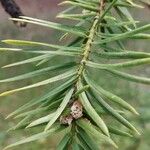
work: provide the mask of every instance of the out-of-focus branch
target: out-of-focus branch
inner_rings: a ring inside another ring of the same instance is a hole
[[[2,5],[2,6],[9,15],[14,18],[19,18],[19,16],[24,16],[24,15],[21,10],[19,6],[16,4],[14,0],[0,0],[0,1]],[[26,27],[27,23],[23,22],[20,22],[14,21],[15,24],[21,27]]]

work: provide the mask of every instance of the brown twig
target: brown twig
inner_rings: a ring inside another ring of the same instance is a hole
[[[0,0],[0,1],[2,5],[2,6],[9,15],[14,18],[19,18],[20,16],[24,16],[24,15],[21,10],[19,6],[16,4],[14,0]],[[14,23],[21,27],[26,27],[27,23],[23,22],[14,21]]]

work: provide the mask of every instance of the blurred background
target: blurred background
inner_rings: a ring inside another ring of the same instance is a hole
[[[132,83],[115,78],[110,75],[105,75],[105,78],[99,78],[95,76],[95,78],[99,80],[105,89],[107,89],[122,97],[134,106],[139,111],[141,115],[137,118],[131,116],[130,120],[138,127],[142,134],[140,137],[134,138],[127,138],[121,137],[114,139],[120,144],[122,148],[118,150],[150,150],[150,87],[145,85],[140,84]],[[7,145],[25,137],[32,133],[29,131],[17,131],[8,133],[7,130],[15,124],[15,121],[10,119],[5,121],[6,116],[14,110],[25,103],[29,100],[45,92],[50,87],[42,87],[15,94],[5,97],[0,98],[0,149]],[[9,16],[5,13],[3,9],[0,4],[0,40],[7,39],[17,39],[39,41],[55,43],[59,43],[58,38],[60,37],[61,33],[45,28],[28,24],[27,28],[19,28],[15,26],[12,22],[8,20]],[[57,5],[60,0],[42,0],[44,1],[36,0],[15,0],[21,8],[25,15],[42,19],[59,22],[63,21],[55,18],[55,15],[63,9],[62,7],[58,7]],[[21,146],[21,150],[55,150],[56,141],[60,139],[60,135],[25,145]],[[29,72],[36,69],[36,67],[34,63],[23,66],[25,67],[14,67],[7,69],[0,69],[0,79],[6,78],[18,74]],[[0,52],[0,67],[1,67],[12,62],[19,61],[19,60],[29,58],[28,54],[15,53],[7,52]],[[135,40],[137,41],[127,41],[126,44],[128,49],[140,51],[145,51],[149,52],[150,45],[148,40],[141,41]],[[133,9],[132,14],[135,18],[135,20],[139,20],[145,23],[149,23],[150,10],[147,6],[143,9]],[[0,92],[17,87],[19,87],[22,85],[27,85],[33,83],[36,79],[30,79],[23,82],[7,84],[0,84]],[[139,67],[130,71],[136,75],[137,73],[141,76],[150,77],[150,67]],[[113,150],[112,148],[104,144],[101,150]],[[20,150],[20,146],[13,149],[16,150]],[[43,78],[49,77],[46,74]],[[0,46],[3,47],[2,43],[0,43]],[[31,132],[37,132],[35,130]],[[107,82],[109,78],[109,83]]]

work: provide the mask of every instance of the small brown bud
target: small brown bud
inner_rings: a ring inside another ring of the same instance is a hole
[[[83,116],[83,109],[81,103],[79,101],[75,101],[72,106],[71,109],[71,114],[73,117],[73,118],[77,119]]]
[[[66,124],[70,125],[72,123],[73,119],[72,115],[64,115],[66,116],[61,116],[60,119],[60,123],[62,124]]]

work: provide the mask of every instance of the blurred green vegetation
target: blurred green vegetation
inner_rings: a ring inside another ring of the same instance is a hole
[[[131,115],[130,120],[134,122],[142,133],[140,137],[135,138],[117,137],[116,140],[122,148],[118,150],[149,150],[150,148],[150,101],[150,87],[140,84],[132,83],[125,81],[119,79],[110,75],[106,75],[105,72],[100,72],[99,75],[95,75],[95,80],[101,83],[102,86],[118,95],[122,97],[134,106],[140,112],[140,116],[135,118]],[[48,86],[34,89],[30,90],[24,92],[9,96],[0,98],[0,150],[5,146],[31,134],[31,130],[23,131],[15,131],[7,133],[8,128],[12,127],[16,123],[12,120],[5,120],[5,117],[14,110],[28,101],[28,100],[38,96],[47,91],[47,89],[54,87],[55,85],[50,86],[52,87]],[[52,42],[60,42],[57,40],[60,36],[60,33],[46,29],[30,25],[25,29],[20,29],[16,27],[10,22],[2,21],[0,24],[0,40],[13,38],[14,39],[24,39],[37,41]],[[46,139],[18,147],[14,148],[14,150],[20,150],[20,148],[23,150],[55,150],[55,146],[57,141],[62,137],[58,135]],[[36,70],[36,63],[32,63],[34,64],[29,64],[23,67],[15,67],[7,69],[0,69],[0,79],[13,76],[13,75],[33,71],[31,70]],[[6,64],[30,57],[29,54],[25,54],[8,52],[0,52],[0,67]],[[126,43],[126,44],[129,49],[134,49],[146,51],[149,51],[149,41],[130,41]],[[23,82],[17,82],[9,84],[2,84],[0,87],[1,92],[7,89],[11,89],[15,87],[19,87],[22,85],[27,85],[38,80],[43,80],[39,78],[37,79],[30,79]],[[137,10],[133,11],[133,15],[139,20],[139,19],[147,23],[150,14],[150,10],[146,9],[137,12]],[[141,76],[150,76],[150,67],[146,66],[148,67],[142,68],[138,68],[134,70],[130,70],[135,74],[138,72]],[[45,18],[51,20],[53,16],[50,10],[48,16],[48,11],[45,15]],[[113,148],[108,146],[104,144],[102,149],[109,150],[113,150]],[[51,63],[56,63],[60,60],[56,59],[49,62],[44,65],[48,65]],[[54,74],[46,74],[42,77],[44,78],[55,75]],[[113,120],[108,118],[108,122],[114,124]],[[33,132],[40,129],[35,129]],[[4,46],[1,42],[1,46]]]

